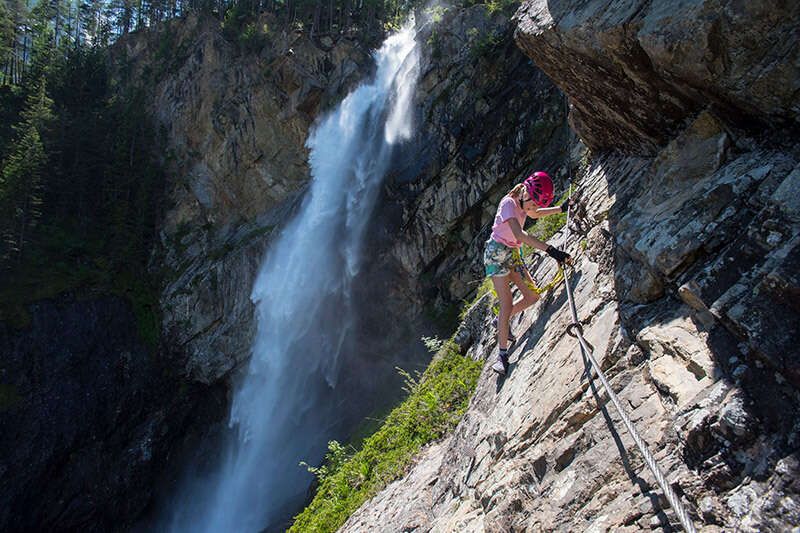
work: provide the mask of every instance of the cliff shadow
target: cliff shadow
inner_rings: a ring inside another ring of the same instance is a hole
[[[687,468],[723,491],[730,491],[754,478],[767,481],[781,459],[797,452],[794,415],[798,408],[797,383],[793,383],[792,364],[799,356],[790,339],[795,337],[800,313],[787,294],[768,286],[769,277],[794,280],[787,272],[797,272],[797,227],[769,202],[769,195],[789,179],[798,159],[778,150],[749,151],[730,144],[714,153],[714,161],[699,163],[685,159],[697,153],[691,134],[670,144],[650,159],[611,153],[598,156],[584,174],[577,198],[583,205],[573,223],[570,250],[584,247],[591,260],[610,272],[627,346],[636,346],[642,353],[641,361],[621,360],[632,370],[642,369],[677,430],[666,438],[674,444]],[[594,381],[589,381],[630,479],[642,488],[640,476],[633,475],[613,421],[598,397]],[[747,455],[758,439],[763,444],[764,464],[759,465]],[[775,244],[769,247],[766,227],[789,229],[772,233]],[[694,486],[688,500],[695,503],[702,495]],[[704,423],[693,427],[689,422],[690,416],[703,417]],[[734,431],[729,418],[735,412],[739,421]],[[644,487],[656,510],[663,508]]]

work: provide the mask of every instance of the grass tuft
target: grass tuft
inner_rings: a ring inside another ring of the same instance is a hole
[[[454,342],[447,341],[442,343],[428,368],[416,379],[406,374],[406,388],[410,395],[389,414],[383,425],[372,435],[364,440],[361,449],[344,459],[345,448],[336,443],[329,447],[328,462],[314,471],[325,475],[319,476],[319,486],[313,501],[296,519],[289,532],[335,532],[359,506],[393,480],[403,475],[417,452],[426,444],[440,438],[454,428],[467,408],[481,372],[482,362],[460,355]],[[437,345],[429,340],[426,344]]]

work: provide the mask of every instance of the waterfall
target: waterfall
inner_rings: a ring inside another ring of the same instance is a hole
[[[412,136],[411,107],[418,73],[419,53],[414,40],[413,23],[398,32],[389,36],[373,55],[377,66],[373,81],[360,84],[335,110],[317,122],[308,139],[312,180],[297,212],[267,252],[250,295],[256,307],[257,332],[247,373],[235,387],[229,422],[233,436],[212,480],[196,481],[185,492],[171,519],[172,531],[256,532],[284,518],[303,503],[311,478],[297,463],[321,458],[337,418],[336,388],[340,373],[347,372],[347,359],[353,352],[354,305],[351,288],[356,284],[362,257],[370,245],[362,241],[395,145]]]

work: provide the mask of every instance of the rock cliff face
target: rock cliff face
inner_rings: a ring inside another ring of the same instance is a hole
[[[192,16],[171,22],[153,38],[133,38],[123,43],[126,60],[132,64],[133,76],[154,75],[151,109],[165,136],[164,161],[170,171],[169,202],[160,234],[166,285],[162,293],[163,327],[171,342],[186,352],[186,372],[192,379],[209,384],[221,379],[248,357],[254,328],[253,309],[249,296],[255,274],[272,231],[283,224],[308,183],[307,150],[304,145],[310,127],[319,112],[328,108],[369,72],[369,50],[352,40],[344,39],[328,45],[314,42],[300,32],[276,31],[267,35],[260,52],[245,53],[224,36],[218,19]],[[168,61],[159,54],[164,47],[172,52]]]
[[[608,378],[672,484],[677,487],[696,524],[708,531],[785,531],[800,524],[800,428],[794,415],[800,405],[797,338],[800,310],[797,306],[800,230],[796,199],[800,183],[800,147],[790,131],[797,112],[798,18],[795,6],[701,2],[672,5],[614,2],[575,5],[537,0],[525,3],[518,13],[517,42],[568,94],[578,135],[596,150],[590,165],[578,177],[579,208],[566,247],[577,259],[571,280],[582,325]],[[596,378],[588,376],[576,341],[564,333],[570,320],[564,289],[560,285],[511,325],[520,340],[513,350],[509,375],[500,380],[486,368],[467,414],[452,436],[427,448],[404,478],[393,483],[352,516],[342,531],[366,531],[390,524],[389,531],[610,531],[666,530],[680,527]],[[487,296],[469,312],[462,337],[473,339],[467,353],[476,358],[491,358],[496,351]],[[763,29],[755,51],[736,48],[737,37],[719,31],[744,22]],[[533,265],[540,280],[553,276],[552,260],[540,259]],[[775,129],[757,128],[743,117],[771,122]],[[783,74],[790,76],[773,89],[765,89]],[[706,76],[689,84],[690,70]],[[768,43],[780,43],[777,57]]]
[[[401,203],[403,213],[390,227],[390,236],[396,239],[388,252],[406,279],[416,280],[411,289],[418,294],[425,294],[425,305],[436,307],[461,300],[474,290],[483,277],[482,252],[499,199],[516,183],[535,169],[546,169],[557,177],[566,175],[570,137],[565,122],[566,109],[563,95],[514,45],[508,15],[489,12],[483,4],[464,9],[450,8],[421,28],[419,40],[425,44],[417,102],[420,110],[417,145],[409,150],[415,157],[406,169],[400,166],[385,204]]]
[[[0,353],[4,354],[0,374],[0,477],[0,531],[112,531],[135,519],[149,504],[154,492],[153,481],[164,467],[170,449],[198,428],[195,421],[219,417],[225,406],[224,388],[203,389],[187,384],[175,370],[176,362],[164,350],[157,355],[138,338],[135,316],[128,303],[119,297],[74,298],[66,295],[54,300],[37,303],[30,309],[32,322],[22,333],[0,322]]]
[[[593,149],[609,148],[649,154],[669,140],[699,111],[709,108],[730,123],[758,128],[768,125],[796,126],[800,117],[797,102],[800,85],[800,65],[797,46],[800,5],[778,1],[758,1],[743,5],[722,0],[707,1],[657,2],[638,0],[627,2],[585,2],[577,6],[569,1],[529,2],[519,13],[517,40],[520,46],[568,95],[572,106],[571,118],[583,141]]]

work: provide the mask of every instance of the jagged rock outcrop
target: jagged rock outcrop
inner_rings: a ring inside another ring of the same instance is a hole
[[[799,119],[798,94],[800,87],[800,51],[797,46],[800,4],[775,0],[752,2],[742,5],[722,0],[707,0],[676,3],[639,0],[631,2],[586,2],[579,5],[561,0],[525,2],[518,14],[517,41],[526,54],[560,86],[570,98],[572,123],[584,142],[594,150],[605,148],[633,150],[642,154],[651,153],[671,138],[700,110],[709,107],[732,123],[761,127],[777,123],[796,126]]]
[[[800,524],[800,427],[797,423],[800,309],[797,305],[800,232],[796,196],[800,183],[800,144],[791,127],[797,112],[797,6],[756,3],[719,6],[714,1],[682,5],[606,3],[573,4],[533,0],[519,8],[516,38],[522,48],[564,89],[573,105],[573,125],[596,153],[579,182],[580,207],[567,248],[577,259],[571,279],[581,324],[612,385],[697,524],[705,531],[787,531]],[[588,378],[576,341],[564,332],[570,320],[563,287],[558,287],[511,326],[520,340],[514,348],[509,375],[501,380],[486,369],[467,413],[452,435],[425,450],[405,477],[388,486],[350,518],[341,531],[626,531],[676,529],[678,524],[596,378]],[[474,340],[467,353],[480,359],[493,357],[495,341],[486,302],[478,302],[461,337]],[[739,28],[747,20],[762,39],[747,54],[739,45],[743,31],[708,37],[709,28]],[[546,280],[554,274],[552,260],[539,259],[535,278]],[[756,128],[739,120],[757,118],[779,129]],[[704,74],[694,83],[691,72]]]
[[[659,171],[653,161],[616,156],[597,160],[580,182],[581,197],[587,204],[587,235],[574,237],[567,248],[579,258],[571,279],[581,323],[607,376],[671,482],[679,486],[696,523],[709,530],[787,530],[797,525],[800,498],[797,424],[794,416],[800,400],[786,367],[775,365],[753,347],[796,340],[796,332],[766,328],[751,337],[738,337],[725,310],[701,310],[681,302],[682,287],[699,274],[711,285],[733,287],[738,283],[713,275],[715,260],[694,262],[675,283],[662,279],[655,260],[627,269],[633,259],[616,232],[620,217],[665,246],[685,247],[684,260],[706,225],[689,234],[685,221],[696,216],[692,203],[674,202],[672,209],[657,216],[632,208],[642,199],[637,193]],[[514,349],[508,378],[498,379],[487,367],[465,417],[452,436],[426,449],[405,478],[395,482],[354,514],[341,531],[369,531],[384,523],[382,531],[619,531],[679,527],[597,379],[588,380],[576,341],[564,332],[570,320],[563,285],[548,295],[512,327],[520,340]],[[735,175],[741,180],[766,163],[772,170],[761,175],[760,183],[796,188],[799,157],[759,152],[734,159],[709,176],[705,186],[715,188]],[[467,354],[488,359],[494,352],[495,334],[484,301],[474,307],[484,322]],[[646,269],[662,282],[661,296],[644,305],[628,299],[632,287],[652,282],[639,272]],[[730,255],[743,236],[734,224],[727,232],[719,228],[717,261],[731,266]],[[736,197],[717,196],[713,204],[717,228],[736,207]],[[553,275],[552,260],[542,259],[534,277],[545,281]],[[798,319],[779,307],[772,316],[791,329]],[[763,267],[754,267],[739,278],[741,284],[753,276],[766,282]],[[776,246],[763,262],[779,261],[787,253]],[[741,314],[739,319],[753,328],[760,317]],[[796,272],[798,266],[784,260],[781,268]],[[750,226],[756,231],[762,221],[756,218]],[[665,199],[677,192],[664,187]],[[798,354],[787,347],[785,358]]]

